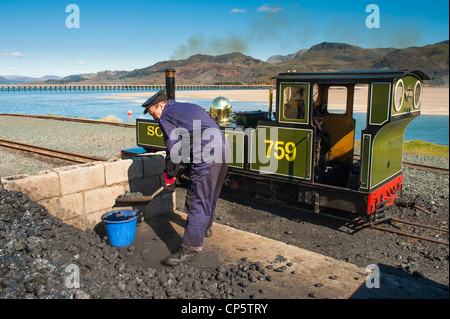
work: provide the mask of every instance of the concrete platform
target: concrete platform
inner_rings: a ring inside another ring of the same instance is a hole
[[[257,235],[215,223],[213,227],[213,237],[205,238],[203,250],[193,264],[209,265],[213,267],[219,263],[237,264],[241,258],[245,257],[252,262],[262,262],[264,266],[271,265],[275,268],[285,265],[289,262],[293,264],[282,272],[276,272],[267,268],[266,274],[273,277],[272,281],[258,281],[250,284],[246,289],[247,296],[263,288],[264,293],[258,297],[273,299],[306,299],[317,298],[321,299],[378,298],[423,298],[448,298],[448,290],[443,286],[430,281],[424,278],[413,276],[403,271],[401,276],[383,272],[383,268],[380,265],[380,283],[379,288],[369,288],[365,285],[368,274],[364,268]],[[134,262],[145,268],[161,269],[168,266],[162,265],[162,260],[180,247],[186,221],[186,215],[179,211],[150,217],[138,223],[135,242],[131,248],[122,248],[133,252],[127,256]]]

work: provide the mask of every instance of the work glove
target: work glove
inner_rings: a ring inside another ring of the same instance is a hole
[[[175,182],[175,178],[173,176],[169,175],[168,174],[164,172],[163,175],[163,179],[164,185],[163,185],[165,189],[169,190],[173,188]]]

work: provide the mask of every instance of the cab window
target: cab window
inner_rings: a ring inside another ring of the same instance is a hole
[[[330,114],[344,114],[346,113],[347,105],[347,97],[348,93],[346,87],[338,86],[329,86],[328,91],[327,112]]]
[[[281,88],[282,88],[282,97],[280,102],[282,111],[282,118],[280,118],[281,121],[292,122],[299,122],[304,123],[307,119],[309,84],[283,84]]]

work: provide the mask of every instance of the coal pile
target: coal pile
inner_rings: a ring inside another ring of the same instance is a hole
[[[234,265],[220,265],[213,269],[206,267],[187,265],[166,268],[162,270],[146,269],[134,264],[126,259],[126,250],[110,246],[106,240],[95,233],[78,229],[49,214],[45,207],[30,200],[28,196],[20,192],[0,190],[0,299],[33,299],[54,298],[58,299],[113,298],[200,298],[213,299],[263,297],[244,295],[245,288],[257,280],[265,280],[263,264],[259,262],[249,262],[244,258]]]

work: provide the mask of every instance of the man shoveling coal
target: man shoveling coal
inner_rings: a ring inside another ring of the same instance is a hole
[[[190,163],[190,178],[187,191],[185,204],[187,216],[187,223],[180,249],[174,254],[167,257],[164,261],[165,265],[175,266],[179,264],[194,260],[202,249],[204,237],[212,236],[211,228],[213,223],[215,207],[227,172],[228,166],[226,159],[228,144],[224,134],[216,123],[201,106],[190,103],[182,103],[169,98],[164,90],[160,90],[141,106],[145,107],[144,113],[150,113],[154,119],[158,121],[167,148],[166,153],[166,167],[163,174],[163,178],[166,185],[173,185],[176,172],[177,162]]]

